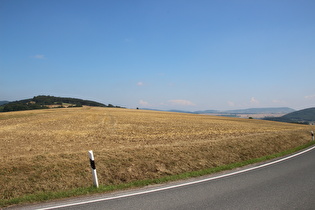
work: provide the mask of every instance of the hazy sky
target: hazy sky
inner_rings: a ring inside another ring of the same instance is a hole
[[[315,107],[315,0],[151,0],[0,0],[0,100],[18,100],[40,95],[74,97],[133,108],[138,107],[146,108],[195,110],[216,109],[222,110],[261,107],[290,107],[296,109]]]

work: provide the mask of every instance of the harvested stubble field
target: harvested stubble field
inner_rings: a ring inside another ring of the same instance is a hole
[[[309,126],[257,120],[242,119],[200,115],[151,111],[107,108],[85,107],[81,108],[54,109],[5,113],[0,113],[0,198],[5,200],[33,193],[65,190],[92,185],[88,154],[88,150],[94,150],[99,181],[101,185],[116,184],[138,180],[149,179],[191,171],[203,169],[264,156],[293,148],[310,141]]]

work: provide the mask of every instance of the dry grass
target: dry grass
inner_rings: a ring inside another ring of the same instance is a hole
[[[0,113],[0,187],[0,199],[8,199],[31,193],[43,191],[55,191],[88,186],[92,184],[87,151],[93,149],[96,160],[96,164],[100,185],[115,184],[142,179],[153,178],[207,168],[255,158],[293,148],[310,141],[309,126],[254,120],[230,118],[211,116],[137,110],[82,107],[82,108],[55,109],[4,113]]]

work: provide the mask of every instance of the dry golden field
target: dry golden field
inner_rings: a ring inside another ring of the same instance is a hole
[[[310,141],[310,126],[265,121],[200,115],[138,110],[88,107],[78,108],[54,109],[0,113],[0,199],[8,199],[35,192],[64,190],[92,185],[88,154],[88,150],[94,150],[99,181],[101,185],[122,183],[142,179],[156,178],[167,175],[208,168],[259,157],[293,148]]]

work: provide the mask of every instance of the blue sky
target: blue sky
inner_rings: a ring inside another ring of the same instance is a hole
[[[290,107],[296,109],[315,107],[315,1],[311,0],[172,0],[149,1],[145,0],[0,0],[0,100],[18,100],[40,95],[49,95],[81,98],[133,108],[140,107],[145,108],[195,110],[215,109],[222,110],[261,107]]]

